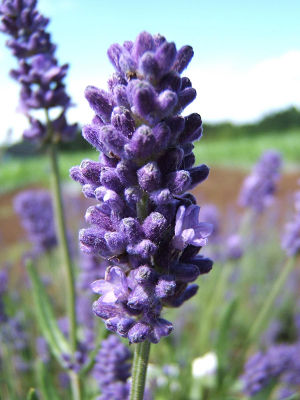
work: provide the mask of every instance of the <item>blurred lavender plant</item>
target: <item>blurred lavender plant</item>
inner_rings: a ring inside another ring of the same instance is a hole
[[[240,193],[239,204],[244,207],[247,207],[253,210],[257,213],[261,213],[272,203],[276,189],[276,186],[280,176],[280,169],[282,162],[281,154],[278,152],[273,150],[265,151],[249,176],[245,179]]]
[[[297,191],[295,195],[295,214],[293,220],[287,224],[285,230],[284,234],[282,238],[282,247],[286,252],[289,257],[294,256],[299,253],[300,249],[300,191]],[[300,185],[300,180],[299,183]]]
[[[209,257],[212,257],[215,261],[219,261],[224,262],[231,260],[236,260],[242,257],[243,253],[243,249],[242,240],[238,233],[230,234],[228,231],[227,226],[228,224],[224,223],[226,229],[222,228],[221,217],[220,212],[217,206],[213,204],[207,204],[202,207],[200,213],[200,217],[203,221],[211,224],[213,228],[212,232],[209,238],[209,246],[207,246],[206,253]]]
[[[202,136],[202,118],[195,113],[183,118],[179,115],[187,105],[195,99],[196,93],[187,77],[179,77],[193,56],[193,49],[187,45],[177,51],[174,43],[170,43],[160,35],[153,36],[143,31],[134,42],[126,41],[124,45],[114,44],[108,49],[108,56],[117,71],[108,82],[109,92],[90,86],[86,89],[85,95],[96,114],[91,124],[83,128],[83,137],[100,152],[100,161],[83,160],[80,166],[71,168],[71,177],[82,185],[84,195],[89,198],[96,198],[100,203],[87,209],[86,221],[93,226],[80,231],[80,245],[83,252],[99,254],[111,261],[104,280],[95,281],[92,286],[94,292],[102,295],[93,305],[94,313],[104,320],[108,329],[128,338],[130,342],[142,342],[146,340],[157,343],[161,337],[169,335],[173,325],[160,316],[163,306],[177,307],[197,293],[198,285],[188,285],[201,274],[209,272],[212,266],[212,261],[197,254],[211,232],[211,224],[198,222],[199,209],[193,196],[186,192],[208,177],[209,170],[206,165],[194,166],[193,142]]]
[[[22,225],[26,231],[29,239],[32,243],[34,247],[34,253],[39,254],[52,250],[57,244],[56,234],[55,232],[52,202],[50,195],[46,190],[28,190],[20,193],[14,198],[14,207],[21,220]]]
[[[24,131],[23,138],[34,140],[49,140],[47,125],[49,121],[44,122],[34,117],[33,110],[44,109],[48,115],[50,110],[58,107],[60,111],[58,115],[51,123],[52,129],[56,136],[51,138],[55,141],[72,139],[77,129],[77,124],[69,125],[66,120],[66,112],[71,104],[70,97],[67,95],[63,81],[69,68],[67,64],[60,66],[55,56],[56,46],[52,43],[50,34],[46,30],[49,20],[37,11],[37,0],[2,0],[0,7],[1,22],[0,30],[11,37],[6,43],[18,61],[18,68],[11,71],[11,77],[20,83],[21,87],[20,96],[20,110],[29,118],[30,128]]]
[[[131,375],[131,361],[132,355],[128,348],[114,335],[110,335],[107,339],[102,341],[101,347],[95,359],[95,363],[93,371],[93,377],[99,384],[102,394],[99,398],[99,400],[127,400],[129,397],[130,386],[128,380]]]
[[[298,393],[297,388],[300,384],[300,360],[299,356],[300,352],[300,342],[295,342],[297,343],[289,345],[285,344],[280,344],[272,346],[265,352],[259,352],[252,356],[245,365],[245,371],[242,377],[244,384],[244,393],[250,396],[253,396],[261,391],[270,384],[279,382],[283,389],[289,389],[292,394]],[[279,399],[282,399],[282,392],[279,396]]]

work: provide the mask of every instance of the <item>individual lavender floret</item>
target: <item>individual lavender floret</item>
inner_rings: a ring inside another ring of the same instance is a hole
[[[176,249],[182,250],[189,244],[194,246],[201,247],[207,244],[207,238],[211,233],[213,228],[211,224],[207,223],[199,223],[199,215],[200,207],[195,205],[191,205],[187,208],[181,205],[178,209],[176,217],[175,234],[173,240],[173,244]]]
[[[131,361],[132,355],[128,348],[114,335],[110,335],[107,339],[102,341],[101,349],[99,351],[95,359],[95,365],[93,371],[93,377],[99,384],[102,394],[99,398],[99,400],[127,400],[129,397],[130,387],[128,379],[131,375]]]
[[[289,257],[294,256],[299,253],[300,249],[300,200],[299,202],[300,196],[300,190],[295,195],[295,214],[293,220],[287,224],[285,230],[284,234],[282,238],[282,246],[285,251]]]
[[[193,283],[200,274],[208,273],[212,267],[212,261],[197,254],[212,230],[209,224],[199,222],[199,208],[194,197],[186,192],[207,178],[209,170],[206,165],[194,166],[193,142],[202,136],[202,119],[196,112],[183,118],[180,113],[197,96],[189,79],[180,75],[187,66],[193,55],[192,47],[185,46],[177,51],[175,44],[167,42],[162,36],[142,32],[134,42],[125,42],[123,46],[115,44],[109,48],[108,55],[116,71],[109,81],[108,92],[90,85],[84,93],[96,115],[90,124],[83,128],[83,137],[100,152],[99,161],[83,160],[80,166],[73,167],[70,172],[72,178],[81,184],[84,195],[88,198],[94,198],[99,202],[87,210],[85,218],[90,227],[80,230],[79,239],[82,251],[88,254],[97,254],[110,261],[104,278],[94,282],[91,287],[101,297],[92,305],[95,314],[104,320],[107,328],[135,343],[147,340],[155,343],[172,332],[172,324],[160,317],[163,306],[177,307],[197,293],[198,286]]]
[[[65,85],[63,81],[66,75],[68,68],[67,64],[59,66],[54,54],[56,47],[52,42],[50,35],[46,30],[49,20],[39,13],[36,8],[37,0],[3,0],[0,6],[0,30],[11,37],[6,43],[11,50],[13,54],[18,60],[18,68],[11,71],[10,76],[21,84],[20,101],[20,110],[28,117],[30,124],[30,128],[25,130],[24,134],[24,138],[34,140],[50,140],[47,136],[47,127],[48,121],[43,122],[34,118],[31,113],[32,110],[43,109],[48,112],[53,108],[60,107],[61,112],[55,120],[51,121],[51,139],[55,141],[60,139],[65,140],[69,140],[73,138],[77,129],[77,124],[69,125],[66,120],[65,114],[71,104],[70,99],[65,90]]]
[[[282,158],[279,152],[273,150],[265,151],[249,176],[245,180],[240,193],[239,204],[244,207],[248,207],[259,213],[263,212],[271,203],[274,197],[274,195],[280,175],[280,170],[282,162]]]
[[[14,207],[21,220],[23,226],[27,233],[29,239],[34,246],[34,250],[38,253],[49,251],[56,246],[57,242],[53,217],[52,201],[49,193],[44,190],[29,190],[19,193],[14,199]]]

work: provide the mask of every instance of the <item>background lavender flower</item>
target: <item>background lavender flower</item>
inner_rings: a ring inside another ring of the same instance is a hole
[[[279,174],[282,161],[280,153],[273,150],[267,150],[261,157],[251,174],[245,180],[240,193],[239,204],[244,207],[248,207],[259,213],[263,212],[265,208],[269,206],[273,199],[276,189],[276,185],[280,176]]]
[[[67,64],[60,66],[55,57],[56,46],[52,43],[50,34],[46,30],[49,20],[39,13],[36,7],[38,1],[32,0],[3,0],[0,6],[1,23],[0,30],[11,37],[6,43],[18,61],[18,68],[11,70],[11,77],[19,82],[21,86],[20,97],[20,110],[27,116],[31,127],[24,132],[24,139],[47,140],[47,126],[49,122],[36,119],[31,112],[32,110],[43,109],[50,113],[52,108],[60,107],[60,112],[51,123],[52,139],[56,141],[60,139],[67,140],[71,139],[76,132],[77,126],[68,124],[66,120],[66,111],[71,105],[70,99],[65,90],[65,85],[63,81],[69,68]]]
[[[282,238],[282,247],[286,252],[288,256],[295,256],[300,250],[300,195],[300,191],[297,191],[295,195],[295,214],[293,220],[286,225],[284,234]],[[299,183],[300,185],[300,180]]]
[[[29,239],[33,244],[35,252],[39,253],[49,251],[55,247],[57,243],[53,217],[52,201],[49,193],[44,190],[29,190],[19,193],[14,200],[14,207],[21,220],[22,225],[26,231]]]
[[[102,341],[101,349],[99,351],[95,359],[95,365],[93,371],[93,377],[99,384],[102,394],[98,400],[127,400],[129,397],[130,386],[128,380],[131,374],[131,362],[132,355],[128,348],[114,335],[110,335],[107,339]]]
[[[283,383],[283,386],[292,389],[300,384],[300,371],[299,352],[300,350],[298,341],[297,343],[290,345],[281,344],[272,346],[264,353],[260,352],[251,357],[245,365],[245,371],[242,379],[244,383],[244,393],[250,396],[253,396],[258,393],[270,384],[272,381],[278,383]]]

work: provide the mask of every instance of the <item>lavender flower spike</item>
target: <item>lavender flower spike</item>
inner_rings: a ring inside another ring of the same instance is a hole
[[[40,121],[33,117],[32,110],[43,109],[48,112],[53,108],[59,108],[60,112],[57,118],[52,121],[52,129],[54,133],[50,135],[52,140],[69,140],[73,138],[78,125],[69,125],[66,120],[66,112],[71,104],[70,99],[65,90],[65,85],[63,81],[69,68],[67,64],[60,66],[55,57],[56,46],[52,43],[50,34],[46,30],[49,20],[39,13],[36,7],[37,2],[32,0],[3,0],[0,6],[0,30],[11,38],[6,43],[18,61],[18,67],[10,72],[11,77],[19,82],[21,87],[20,96],[20,109],[28,118],[31,127],[23,133],[24,138],[40,142],[51,139],[47,136],[47,127],[48,121]]]
[[[284,234],[282,238],[282,246],[285,251],[289,257],[294,256],[300,252],[300,191],[297,191],[295,195],[295,214],[293,220],[287,224],[285,230]],[[299,183],[300,185],[300,180]]]
[[[78,166],[73,167],[70,172],[72,178],[81,184],[84,195],[89,198],[94,198],[99,202],[87,210],[86,221],[90,226],[81,230],[79,235],[80,247],[85,253],[99,255],[109,261],[104,278],[92,283],[92,289],[101,296],[93,304],[93,312],[103,319],[107,328],[134,343],[149,341],[156,343],[163,337],[169,335],[174,327],[170,322],[161,317],[163,307],[178,307],[197,293],[198,286],[192,283],[202,274],[209,272],[212,267],[212,260],[197,255],[201,247],[205,245],[212,229],[210,224],[198,222],[199,208],[193,195],[186,192],[207,178],[210,169],[205,165],[194,166],[193,142],[202,136],[202,121],[200,115],[194,113],[186,117],[180,115],[183,110],[196,96],[196,91],[191,86],[189,79],[180,75],[187,66],[193,55],[192,47],[185,46],[177,51],[175,44],[168,42],[163,36],[141,32],[134,42],[125,42],[123,46],[114,43],[108,50],[108,56],[116,71],[108,82],[108,91],[89,86],[84,93],[95,115],[91,123],[83,128],[83,137],[100,152],[99,161],[85,160]]]
[[[131,371],[131,353],[127,347],[121,343],[121,342],[115,335],[110,335],[107,339],[102,341],[101,349],[95,359],[95,365],[93,371],[93,377],[99,384],[102,394],[99,398],[99,400],[128,400],[130,388],[128,381],[127,381],[131,374],[130,369]]]
[[[46,190],[29,190],[19,193],[14,200],[14,206],[16,213],[20,216],[22,224],[27,233],[29,239],[34,246],[34,251],[37,253],[42,253],[46,251],[49,251],[56,246],[57,242],[55,230],[52,203],[50,195]]]
[[[239,198],[239,204],[244,207],[248,207],[259,213],[263,212],[271,203],[273,199],[276,190],[276,186],[280,176],[279,174],[282,162],[281,154],[279,152],[272,150],[267,150],[261,157],[259,161],[254,168],[253,172],[245,180]]]

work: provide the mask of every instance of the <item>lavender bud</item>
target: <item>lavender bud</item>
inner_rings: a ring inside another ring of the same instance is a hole
[[[191,183],[191,178],[189,172],[184,170],[180,170],[180,171],[173,172],[167,175],[167,184],[171,192],[175,194],[182,194],[186,189],[190,187]]]
[[[165,275],[160,277],[158,282],[155,288],[155,292],[156,296],[162,299],[169,297],[174,295],[176,287],[176,283],[175,279],[176,278],[169,275]]]
[[[144,341],[145,340],[146,340],[150,333],[150,329],[149,325],[146,324],[141,322],[137,322],[128,332],[128,338],[131,344],[132,343],[139,343]]]
[[[120,106],[114,108],[111,117],[111,123],[116,129],[121,131],[125,136],[130,137],[131,137],[135,129],[135,124],[130,112],[127,108]]]
[[[178,102],[180,106],[181,111],[182,110],[193,101],[196,97],[196,90],[193,88],[186,88],[178,93]]]
[[[162,74],[168,72],[172,65],[175,59],[176,55],[176,47],[174,43],[170,43],[166,42],[160,46],[156,52],[155,56],[160,68]]]
[[[212,269],[213,263],[213,261],[207,257],[201,256],[199,255],[190,260],[190,262],[194,265],[198,267],[200,274],[204,274],[208,273]]]
[[[100,136],[100,130],[99,126],[93,125],[85,125],[83,128],[82,133],[83,137],[94,147],[98,150],[102,152],[104,147]]]
[[[129,144],[125,146],[125,150],[127,157],[131,159],[136,158],[146,158],[150,156],[154,150],[156,143],[155,138],[151,129],[147,125],[142,125],[135,131]]]
[[[209,172],[209,168],[204,164],[203,164],[189,170],[190,175],[191,179],[191,183],[190,188],[194,188],[197,185],[205,180],[208,176]]]
[[[191,46],[183,46],[177,53],[175,61],[172,67],[173,69],[179,73],[183,72],[183,71],[188,65],[192,58],[194,54],[193,50]]]
[[[188,283],[193,281],[196,280],[200,273],[199,269],[196,265],[188,264],[176,263],[171,267],[171,271],[175,276],[177,281],[182,282]]]
[[[161,214],[157,212],[153,212],[144,220],[143,225],[143,230],[147,238],[157,243],[161,240],[164,234],[168,224],[166,218]]]
[[[101,169],[100,180],[101,184],[107,188],[112,190],[116,192],[118,192],[122,190],[122,185],[120,180],[115,169],[114,168],[106,167],[102,167]]]
[[[161,181],[161,173],[156,163],[155,162],[151,162],[145,165],[137,171],[138,182],[142,189],[148,192],[150,192],[156,190],[160,187]]]
[[[134,244],[141,240],[143,237],[143,233],[142,228],[140,224],[137,219],[129,217],[130,218],[124,218],[121,222],[120,226],[120,230],[125,236],[129,244]]]
[[[108,93],[101,89],[99,89],[94,86],[88,86],[85,90],[84,94],[91,107],[100,118],[104,121],[109,122],[110,120],[110,116],[112,112],[112,106],[111,99]]]

